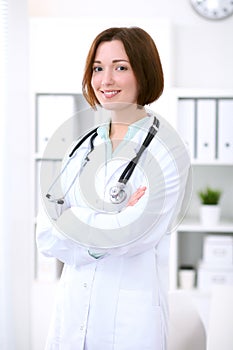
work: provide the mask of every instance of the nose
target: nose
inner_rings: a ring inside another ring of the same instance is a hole
[[[114,79],[112,70],[110,69],[105,69],[103,72],[101,85],[104,86],[108,86],[112,84],[113,84]]]

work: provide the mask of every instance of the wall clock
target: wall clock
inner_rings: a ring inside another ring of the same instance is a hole
[[[223,19],[233,14],[233,0],[190,0],[191,4],[198,14],[208,19],[214,20],[218,20]]]

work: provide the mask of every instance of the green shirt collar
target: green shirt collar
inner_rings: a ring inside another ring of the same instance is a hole
[[[132,139],[138,131],[139,130],[145,125],[150,117],[151,116],[147,116],[143,118],[130,125],[129,124],[128,130],[124,138],[124,141],[127,141]],[[108,121],[108,122],[100,126],[97,131],[99,136],[106,141],[109,140],[109,133],[110,125],[110,121]]]

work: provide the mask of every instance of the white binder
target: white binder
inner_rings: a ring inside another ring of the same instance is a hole
[[[197,102],[197,159],[200,161],[212,161],[216,159],[216,101],[213,99],[199,99]]]
[[[223,100],[219,100],[219,114],[218,112],[219,117],[218,140],[219,145],[218,152],[218,156],[220,161],[227,162],[233,162],[233,99],[221,99]]]
[[[180,99],[178,103],[178,123],[177,128],[180,135],[189,149],[191,159],[194,159],[195,155],[195,103],[194,99]]]
[[[54,133],[65,121],[73,116],[75,111],[75,103],[73,95],[47,95],[40,95],[38,98],[37,132],[37,152],[43,153],[49,139]],[[62,144],[67,143],[67,147],[69,146],[72,139],[72,133],[67,141],[67,135],[61,136],[59,141]],[[59,142],[57,147],[59,148]]]

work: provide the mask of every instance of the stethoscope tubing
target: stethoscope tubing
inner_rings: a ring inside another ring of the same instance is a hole
[[[55,179],[49,188],[46,196],[49,201],[59,204],[63,205],[66,196],[75,182],[78,176],[80,175],[86,164],[89,160],[88,156],[94,149],[94,141],[98,134],[97,129],[99,128],[96,127],[83,136],[81,140],[77,144],[69,154],[69,159],[60,173]],[[58,180],[63,174],[73,157],[75,153],[80,147],[88,138],[90,136],[89,150],[85,157],[82,165],[80,169],[76,174],[64,194],[61,198],[54,198],[50,193]],[[111,193],[111,199],[114,204],[118,204],[117,200],[113,196],[119,197],[120,192],[124,191],[126,185],[132,175],[135,168],[138,163],[141,156],[145,150],[147,148],[158,131],[160,123],[158,119],[154,116],[153,123],[149,129],[148,133],[143,142],[138,152],[134,158],[130,161],[120,176],[118,180],[117,184],[114,188],[113,195]],[[116,188],[119,187],[119,191],[117,194]]]
[[[84,143],[86,139],[92,135],[92,136],[90,140],[91,151],[90,152],[94,149],[94,140],[97,135],[97,131],[98,127],[95,128],[90,131],[85,135],[82,138],[69,154],[69,156],[71,159],[77,149]]]
[[[94,140],[97,135],[97,127],[86,134],[78,143],[69,154],[69,158],[67,162],[60,173],[59,174],[55,179],[49,188],[47,193],[46,196],[49,200],[58,204],[64,204],[64,201],[66,196],[75,182],[77,178],[78,177],[88,161],[89,161],[88,155],[93,151],[94,147]],[[50,193],[52,189],[56,183],[63,174],[70,162],[73,156],[76,151],[85,141],[89,136],[91,136],[90,141],[90,148],[84,159],[81,169],[77,172],[70,185],[62,197],[58,198],[52,198],[52,196]]]
[[[126,184],[129,180],[141,156],[144,151],[149,145],[156,134],[159,128],[159,120],[155,117],[154,116],[154,121],[148,132],[148,133],[136,156],[129,162],[125,169],[122,173],[118,181],[119,183],[123,183]]]

